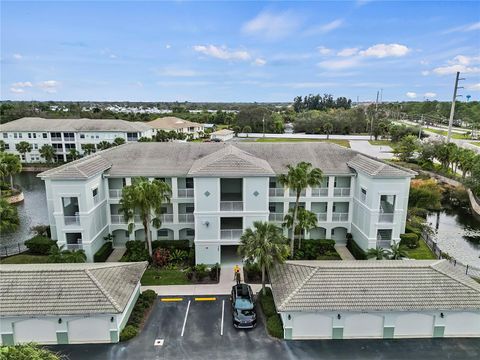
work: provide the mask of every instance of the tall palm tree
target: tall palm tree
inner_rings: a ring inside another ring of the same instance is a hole
[[[298,235],[298,248],[302,247],[301,246],[301,242],[304,232],[311,230],[317,226],[317,215],[314,213],[303,208],[299,208],[297,216],[297,224],[295,230],[295,234]],[[290,207],[288,214],[285,215],[284,220],[283,227],[293,229],[293,215],[294,209]]]
[[[116,146],[121,145],[125,143],[125,139],[120,137],[116,137],[113,142],[114,145]]]
[[[29,143],[25,141],[22,141],[16,144],[16,150],[21,154],[24,156],[28,153],[32,151],[32,145]]]
[[[370,259],[374,258],[377,260],[382,260],[387,258],[389,252],[386,250],[378,246],[375,248],[371,248],[367,250],[366,255],[368,259]]]
[[[13,176],[14,175],[22,171],[22,166],[19,156],[9,153],[2,153],[0,156],[0,164],[1,172],[2,176],[9,176],[10,180],[10,186],[12,190],[14,189]]]
[[[162,181],[154,180],[150,182],[147,178],[141,177],[134,180],[132,185],[124,187],[122,193],[122,197],[120,201],[121,208],[128,223],[128,229],[130,233],[134,230],[135,222],[135,213],[139,212],[144,229],[149,255],[152,256],[152,244],[150,226],[152,225],[156,228],[161,228],[161,223],[162,205],[170,201],[171,195],[171,189],[169,185]]]
[[[471,171],[474,165],[476,155],[473,151],[469,149],[461,148],[461,152],[458,166],[459,168],[462,172],[462,177],[465,178],[467,173]]]
[[[96,150],[96,148],[94,144],[88,143],[89,144],[84,144],[83,143],[82,148],[84,155],[89,155],[95,152]]]
[[[0,197],[0,233],[5,234],[3,233],[8,233],[17,230],[20,224],[17,210],[15,206],[10,204],[4,199]]]
[[[247,228],[240,238],[240,244],[238,250],[239,254],[248,260],[255,262],[261,267],[262,275],[262,289],[264,295],[265,293],[265,274],[267,270],[277,263],[283,263],[289,254],[289,248],[280,228],[274,224],[266,222],[257,221],[253,223],[253,228]]]
[[[47,163],[51,163],[53,160],[55,156],[55,150],[52,145],[44,144],[39,150],[40,156],[44,158]]]
[[[390,247],[389,253],[391,261],[392,260],[399,260],[403,258],[407,258],[408,257],[408,253],[405,251],[404,247],[399,244],[401,243],[394,242]]]
[[[68,155],[72,160],[75,160],[80,158],[80,154],[78,150],[72,148],[72,149],[69,150]]]
[[[292,231],[290,243],[291,254],[293,257],[294,249],[294,243],[295,229],[297,221],[297,216],[299,205],[299,199],[303,190],[304,190],[309,186],[311,187],[318,186],[322,183],[323,175],[322,171],[317,168],[312,168],[312,164],[305,162],[300,162],[295,166],[287,165],[288,170],[287,174],[281,174],[278,179],[281,185],[287,187],[295,192],[296,197],[293,215],[292,227]]]

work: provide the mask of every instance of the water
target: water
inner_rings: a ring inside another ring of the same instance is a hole
[[[39,173],[23,172],[14,177],[14,183],[20,185],[23,191],[25,199],[23,203],[14,206],[17,207],[20,220],[20,228],[15,232],[7,234],[1,234],[0,239],[0,245],[5,245],[14,244],[20,242],[22,243],[34,235],[30,231],[31,226],[42,224],[48,224],[48,218],[44,182],[35,176]]]
[[[452,210],[444,210],[439,213],[439,224],[438,228],[435,232],[435,238],[440,249],[464,264],[474,266],[480,268],[480,220],[476,219],[473,215],[460,208],[456,208]],[[437,214],[433,213],[427,217],[427,221],[431,224],[432,228],[436,230]]]

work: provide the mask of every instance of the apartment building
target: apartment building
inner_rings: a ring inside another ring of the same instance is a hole
[[[23,162],[42,162],[46,161],[40,156],[39,149],[45,144],[53,146],[56,152],[56,160],[63,162],[68,160],[69,150],[74,149],[83,154],[83,144],[97,144],[103,141],[112,142],[117,138],[122,138],[127,142],[135,142],[141,137],[151,138],[154,134],[154,130],[145,123],[113,119],[58,119],[30,118],[26,117],[0,125],[0,139],[5,142],[5,151],[20,155]],[[32,151],[23,155],[16,150],[16,144],[24,141],[31,143]]]
[[[200,135],[201,132],[204,132],[204,124],[197,123],[175,117],[166,117],[158,118],[149,122],[148,121],[148,125],[157,130],[169,131],[173,131],[190,136],[194,139],[197,139]]]
[[[45,182],[49,217],[53,237],[68,248],[83,248],[90,260],[104,242],[103,238],[110,233],[114,235],[114,247],[121,247],[129,240],[144,240],[145,236],[140,217],[135,217],[135,229],[130,234],[119,204],[123,187],[130,185],[133,179],[140,176],[166,181],[172,188],[172,201],[164,206],[161,227],[152,229],[152,239],[190,239],[195,246],[197,263],[213,264],[222,261],[222,249],[239,244],[241,234],[256,221],[270,221],[280,225],[289,208],[295,204],[295,194],[280,185],[277,177],[287,172],[287,166],[305,161],[322,170],[325,179],[319,187],[307,188],[300,198],[301,206],[317,214],[318,226],[306,233],[306,238],[317,239],[328,238],[345,245],[347,233],[352,233],[356,242],[364,249],[380,246],[387,247],[394,241],[399,241],[405,227],[410,180],[416,173],[393,166],[334,144],[318,143],[236,143],[232,145],[225,143],[129,143],[97,153],[39,174]]]

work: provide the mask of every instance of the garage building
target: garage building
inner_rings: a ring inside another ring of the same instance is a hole
[[[41,264],[21,264],[9,265],[5,264],[0,266],[0,345],[8,345],[31,342],[42,344],[109,343],[119,342],[119,333],[124,328],[140,292],[140,279],[147,266],[146,262],[134,263]]]
[[[368,338],[417,338],[440,337],[480,337],[480,285],[444,260],[385,260],[381,261],[292,261],[276,266],[271,272],[272,292],[277,309],[283,321],[285,339],[345,339]]]

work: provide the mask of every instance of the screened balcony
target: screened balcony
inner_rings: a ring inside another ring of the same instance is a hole
[[[243,211],[243,179],[220,179],[220,211]]]
[[[243,232],[243,218],[239,217],[232,217],[228,218],[221,218],[220,227],[220,236],[221,240],[229,240],[236,241],[240,240],[240,238]]]
[[[337,197],[345,197],[350,196],[351,177],[335,177],[334,184],[334,196]]]

